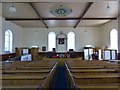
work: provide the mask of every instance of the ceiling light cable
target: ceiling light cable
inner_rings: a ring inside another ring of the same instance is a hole
[[[109,2],[107,2],[107,6],[106,9],[107,7],[107,12],[110,12],[111,8]]]

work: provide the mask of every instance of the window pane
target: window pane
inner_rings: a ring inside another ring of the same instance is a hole
[[[68,42],[67,40],[67,44],[68,52],[70,48],[71,49],[75,50],[75,34],[73,32],[69,32],[67,36],[68,40],[67,38]]]
[[[8,51],[9,49],[9,42],[7,40],[5,43],[5,51]]]
[[[9,36],[7,34],[5,37],[5,41],[9,41]]]
[[[9,42],[5,42],[5,51],[9,51]]]
[[[9,35],[9,32],[7,31],[6,30],[5,35]]]
[[[99,52],[99,59],[100,61],[102,57],[101,56],[102,51],[100,49]]]
[[[84,49],[84,54],[85,60],[88,60],[88,49]]]
[[[12,40],[13,38],[11,36],[13,35],[10,35],[10,39],[9,51],[12,52]]]
[[[112,60],[117,58],[116,57],[115,51],[112,51]]]
[[[110,37],[111,49],[115,49],[118,50],[118,36],[117,31],[118,30],[114,29],[110,32]]]
[[[56,48],[56,37],[54,32],[50,32],[48,35],[48,51],[53,51],[53,48]]]
[[[12,35],[13,36],[11,31],[9,30],[8,29],[5,33],[5,51],[8,51],[12,52],[12,37],[13,39]]]
[[[110,60],[110,51],[105,51],[105,60]]]

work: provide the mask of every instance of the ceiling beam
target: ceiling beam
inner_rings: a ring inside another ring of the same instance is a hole
[[[41,16],[38,11],[31,2],[30,4],[29,2],[30,5],[39,17],[40,19],[46,27],[47,28],[48,28],[47,24],[44,22]]]
[[[10,21],[28,21],[37,20],[41,20],[41,18],[5,18],[5,20]],[[42,20],[79,20],[81,18],[42,18]],[[82,18],[82,20],[116,20],[117,18],[118,17],[114,17],[110,18]]]
[[[64,2],[62,3],[67,2],[82,2],[79,0],[0,0],[2,3],[26,3],[30,2],[35,3],[59,3]],[[83,0],[85,2],[89,2],[87,1],[91,2],[94,0]]]
[[[74,28],[78,27],[77,26],[80,22],[86,13],[89,9],[93,3],[94,2],[89,2],[86,8],[82,14],[79,18],[80,18],[76,24],[75,24]]]

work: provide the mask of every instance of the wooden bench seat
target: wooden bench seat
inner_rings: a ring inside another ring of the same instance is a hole
[[[4,69],[3,74],[6,73],[4,74],[15,73],[49,73],[51,69],[40,69],[38,70],[5,70]]]
[[[116,72],[120,73],[120,68],[119,68],[115,70],[118,71]]]
[[[118,73],[99,73],[97,74],[93,73],[87,74],[89,73],[72,73],[72,76],[78,79],[81,78],[97,78],[95,79],[100,78],[120,78],[120,74]]]
[[[58,61],[48,60],[50,61],[46,60],[41,60],[43,61],[37,61],[23,62],[19,62],[7,63],[7,62],[3,64],[3,67],[16,67],[20,66],[18,67],[22,66],[35,67],[33,66],[38,67],[48,67],[46,66],[53,67],[56,63]]]
[[[89,61],[88,60],[83,62],[82,60],[82,62],[80,61],[74,62],[76,61],[71,60],[73,61],[68,61],[66,62],[69,68],[76,68],[74,67],[79,68],[85,68],[83,67],[89,68],[93,67],[93,68],[97,67],[95,68],[102,68],[115,69],[120,68],[119,64],[107,63],[103,61],[97,61],[93,60]]]
[[[55,65],[10,65],[8,66],[3,66],[3,68],[9,67],[7,68],[12,67],[53,67]]]
[[[46,76],[47,75],[18,75],[20,76],[14,75],[15,76],[11,75],[8,76],[7,74],[5,77],[5,74],[2,78],[2,83],[3,87],[8,85],[12,86],[10,85],[16,85],[14,86],[19,85],[19,86],[26,85],[35,85],[40,86],[44,83]]]
[[[52,67],[48,67],[50,66],[46,67],[18,67],[15,69],[20,70],[34,70],[47,69],[52,69]]]
[[[116,68],[114,69],[120,68],[120,66],[116,65],[111,65],[107,66],[104,67],[108,68]]]
[[[118,68],[120,66],[116,63],[112,63],[108,62],[110,63],[106,62],[100,61],[102,62],[92,62],[93,65],[100,66],[104,66],[106,68]]]
[[[40,88],[40,85],[4,85],[3,87],[2,85],[2,90],[36,90]]]
[[[111,73],[101,73],[97,74],[91,73],[93,74],[89,73],[91,74],[79,73],[72,73],[72,75],[74,79],[75,83],[88,84],[104,84],[109,83],[107,84],[114,83],[119,83],[119,81],[118,81],[120,78],[119,74],[120,76],[120,74],[113,73],[109,74]]]
[[[11,79],[42,79],[46,78],[48,73],[42,73],[36,74],[32,74],[26,75],[28,74],[24,74],[20,73],[22,74],[2,74],[2,80]]]
[[[10,70],[35,70],[48,69],[50,70],[54,67],[48,67],[50,66],[46,67],[36,67],[38,66],[34,67],[26,67],[20,66],[22,67],[17,66],[19,67],[7,67],[3,68],[3,71]]]
[[[77,84],[77,88],[79,88],[81,90],[119,90],[120,88],[119,86],[120,84],[116,83],[111,83],[113,84]]]
[[[101,66],[73,66],[72,68],[72,66],[68,68],[73,69],[101,69],[105,67]]]
[[[9,65],[3,65],[3,68],[9,68],[13,67],[11,68],[22,67],[44,67],[42,68],[46,67],[44,68],[48,67],[51,68],[57,63],[53,63],[51,64],[45,63],[33,64],[29,64],[25,65],[27,64],[23,65],[25,64],[19,65],[19,62],[18,64],[12,65],[13,64]]]
[[[104,72],[109,73],[114,73],[118,71],[114,69],[71,69],[69,70],[73,73],[106,73]]]
[[[54,64],[53,66],[24,66],[24,68],[42,68],[45,69],[43,68],[49,69],[53,68]],[[21,68],[23,67],[19,67],[17,68]]]

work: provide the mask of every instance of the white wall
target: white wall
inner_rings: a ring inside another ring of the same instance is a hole
[[[67,35],[70,31],[73,31],[75,33],[76,37],[76,51],[83,51],[83,47],[87,44],[90,44],[94,46],[100,46],[99,32],[100,34],[98,27],[86,27],[88,28],[84,27],[86,28],[82,27],[79,27],[75,29],[73,28],[47,28],[49,29],[43,28],[37,28],[37,32],[36,33],[36,28],[24,28],[23,33],[23,39],[24,37],[23,42],[24,42],[23,45],[25,47],[30,47],[34,45],[40,46],[39,47],[41,50],[41,47],[45,45],[45,46],[49,46],[46,44],[48,44],[48,40],[47,42],[48,37],[47,37],[49,32],[53,31],[54,32],[57,34],[59,34],[61,30]],[[86,30],[87,32],[84,31]]]
[[[2,45],[0,42],[0,47],[2,47],[2,51],[0,51],[0,53],[4,53],[4,36],[5,30],[9,29],[13,32],[14,36],[13,43],[13,52],[15,51],[15,47],[30,47],[34,45],[40,46],[39,47],[41,51],[41,47],[44,46],[48,47],[48,37],[47,37],[49,32],[53,31],[54,32],[57,34],[59,34],[61,30],[67,35],[70,31],[73,31],[75,33],[76,37],[76,47],[75,45],[76,51],[83,51],[83,48],[84,46],[89,44],[97,47],[108,46],[109,48],[110,44],[110,35],[109,35],[111,30],[113,29],[117,29],[118,31],[118,20],[114,20],[107,23],[98,27],[79,27],[75,28],[77,29],[68,27],[61,28],[63,27],[57,28],[47,28],[49,29],[43,28],[23,28],[11,22],[3,20],[5,19],[1,17],[0,22],[1,23],[2,20],[2,25],[0,24],[1,25],[0,27],[2,27],[2,30],[0,30],[0,35],[1,33],[2,38],[0,38],[0,41],[2,41]],[[118,48],[119,46],[120,47],[120,43],[120,39],[117,40],[119,40],[119,44]],[[120,29],[119,32],[119,36],[117,37],[120,37]],[[120,48],[119,48],[119,50],[120,52]],[[36,31],[37,29],[37,33]],[[86,33],[85,31],[86,29]]]
[[[101,33],[100,32],[101,36],[100,34],[101,41],[99,42],[101,42],[101,46],[107,46],[109,49],[110,45],[110,32],[113,28],[114,29],[118,30],[118,20],[114,20],[112,21],[111,21],[99,27],[100,30],[99,30]]]
[[[2,3],[0,3],[0,43],[1,41],[0,46],[0,54],[2,51]]]
[[[2,16],[2,3],[0,1],[0,16]]]
[[[83,47],[88,44],[90,44],[94,46],[100,46],[100,40],[99,36],[100,30],[99,31],[98,27],[79,27],[75,29],[73,28],[47,28],[49,29],[43,28],[37,28],[38,33],[37,31],[36,33],[36,28],[23,28],[11,22],[7,21],[5,21],[5,19],[1,17],[2,19],[2,52],[0,52],[0,53],[4,53],[4,34],[7,29],[10,29],[13,33],[14,36],[13,41],[13,52],[15,52],[15,47],[30,47],[34,45],[40,46],[39,47],[41,51],[41,47],[44,46],[48,47],[48,37],[47,37],[49,32],[53,31],[54,32],[57,34],[59,34],[61,30],[67,35],[70,31],[73,31],[75,33],[76,37],[76,44],[75,48],[76,46],[76,51],[83,51]],[[86,29],[86,33],[85,31]]]
[[[12,31],[13,35],[13,52],[15,52],[15,47],[21,47],[23,42],[22,43],[23,39],[22,36],[23,32],[23,28],[9,21],[5,21],[4,17],[3,19],[2,17],[2,52],[0,53],[4,53],[4,41],[5,37],[4,36],[5,31],[9,29],[10,30]]]
[[[111,30],[115,28],[116,29],[118,30],[118,20],[115,20],[105,24],[99,27],[80,27],[76,28],[76,29],[67,27],[61,28],[47,28],[49,29],[43,28],[22,28],[19,26],[11,22],[5,21],[3,17],[2,22],[2,27],[3,25],[2,30],[2,47],[3,49],[2,54],[4,51],[4,34],[5,30],[9,29],[12,30],[12,31],[14,35],[13,44],[13,53],[15,49],[15,47],[30,47],[35,45],[39,46],[41,52],[41,47],[44,46],[48,47],[48,37],[47,37],[49,32],[53,31],[54,32],[57,34],[59,34],[61,30],[67,35],[70,31],[73,31],[75,33],[76,37],[76,47],[75,45],[76,51],[83,51],[83,48],[84,46],[89,44],[97,47],[108,46],[109,48],[110,44],[110,35],[109,35]],[[120,46],[120,42],[119,40],[119,44],[118,48]],[[36,31],[37,29],[37,33]],[[86,33],[85,31],[86,29]]]
[[[118,22],[118,51],[120,54],[120,17],[119,15]]]
[[[2,51],[2,3],[0,3],[0,54]],[[0,90],[2,90],[2,80],[0,80]],[[2,64],[0,64],[0,66],[2,66]],[[2,58],[1,56],[0,60]],[[0,73],[2,73],[1,71]],[[0,67],[1,68],[3,67]],[[1,77],[2,79],[2,76]]]
[[[120,54],[120,1],[118,4],[118,16],[119,14],[118,21],[118,51]]]

